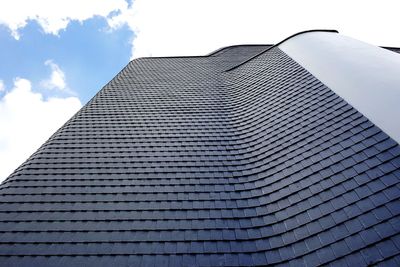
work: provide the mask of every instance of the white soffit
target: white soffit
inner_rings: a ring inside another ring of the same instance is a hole
[[[308,32],[294,36],[277,46],[332,90],[344,99],[400,144],[400,54],[336,33],[335,32]]]

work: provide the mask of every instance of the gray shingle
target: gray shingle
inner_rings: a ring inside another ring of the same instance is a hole
[[[231,46],[204,57],[143,58],[132,61],[79,112],[59,130],[0,186],[0,261],[6,265],[65,266],[69,265],[102,266],[213,266],[217,265],[240,266],[275,264],[294,266],[314,266],[324,263],[334,266],[346,265],[389,264],[397,262],[400,247],[398,218],[399,210],[400,149],[398,144],[275,46]]]

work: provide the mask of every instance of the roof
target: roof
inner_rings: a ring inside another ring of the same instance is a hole
[[[288,265],[292,266],[330,264],[334,266],[400,265],[399,215],[400,211],[400,145],[278,47],[237,46],[220,50],[208,56],[196,57],[146,58],[133,60],[86,105],[59,130],[0,186],[0,261],[3,265],[32,266],[243,266]]]

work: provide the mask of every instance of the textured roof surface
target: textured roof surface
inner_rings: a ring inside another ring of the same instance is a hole
[[[276,47],[230,71],[226,71],[266,48],[245,46],[224,49],[207,57],[135,59],[0,186],[0,266],[7,266],[231,266],[272,265],[293,266],[331,264],[335,266],[400,265],[400,147],[381,130]]]

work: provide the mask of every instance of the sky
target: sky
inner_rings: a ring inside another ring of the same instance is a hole
[[[56,0],[1,0],[0,8],[0,182],[4,179],[33,153],[58,129],[85,104],[132,59],[140,57],[157,56],[204,55],[224,46],[239,44],[273,44],[299,31],[314,29],[336,29],[342,34],[376,45],[400,47],[400,36],[398,32],[400,21],[397,14],[400,9],[400,0],[373,1],[369,0],[229,0]]]

